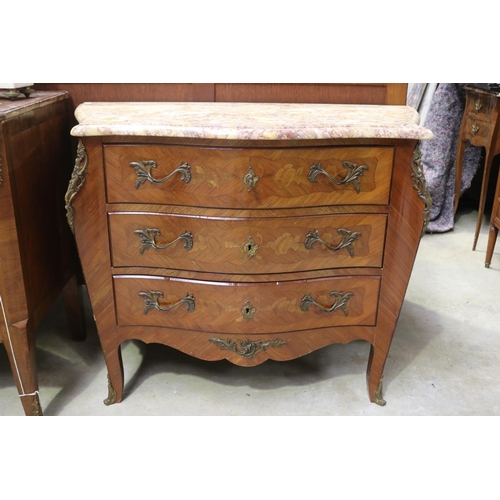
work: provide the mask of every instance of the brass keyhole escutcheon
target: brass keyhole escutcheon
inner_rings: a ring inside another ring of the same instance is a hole
[[[256,312],[256,308],[253,306],[249,300],[247,300],[244,306],[241,308],[241,312],[245,320],[249,320],[253,318]]]
[[[250,236],[243,246],[243,249],[245,253],[249,259],[254,257],[256,254],[259,247],[255,242],[251,236]]]
[[[244,183],[246,187],[248,192],[251,192],[252,190],[256,185],[259,180],[259,178],[255,173],[252,168],[253,167],[248,167],[248,169],[247,174],[246,174],[242,177],[243,183]]]

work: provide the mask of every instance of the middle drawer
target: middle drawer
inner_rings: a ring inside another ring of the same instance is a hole
[[[214,218],[195,216],[164,214],[110,212],[109,217],[112,263],[112,267],[154,267],[217,273],[252,274],[282,273],[344,267],[382,267],[382,262],[387,220],[387,214],[368,214],[256,218]]]

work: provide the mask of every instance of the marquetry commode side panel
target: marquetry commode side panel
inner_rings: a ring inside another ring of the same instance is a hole
[[[109,374],[109,403],[120,401],[124,384],[119,343],[131,338],[167,344],[204,360],[226,359],[243,366],[253,366],[270,358],[281,360],[296,358],[328,344],[362,339],[372,343],[368,374],[370,399],[381,404],[381,376],[424,224],[426,204],[415,138],[347,138],[311,141],[291,140],[222,140],[205,137],[176,138],[82,135],[76,167],[81,174],[67,198],[68,220],[72,221]],[[83,159],[89,167],[81,171]],[[327,112],[339,111],[329,106]]]

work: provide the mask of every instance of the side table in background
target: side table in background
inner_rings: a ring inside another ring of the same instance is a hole
[[[463,156],[467,140],[474,146],[485,147],[485,158],[477,221],[473,245],[475,251],[482,223],[490,173],[494,156],[500,153],[500,128],[499,124],[500,92],[500,84],[469,84],[465,86],[466,92],[466,103],[458,141],[456,160],[456,170],[454,212],[456,213],[459,199],[462,176],[462,170]]]

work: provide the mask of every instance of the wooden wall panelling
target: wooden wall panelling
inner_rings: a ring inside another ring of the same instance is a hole
[[[68,91],[72,100],[73,109],[77,107],[80,103],[96,101],[111,102],[175,102],[179,101],[186,102],[203,102],[214,100],[214,84],[172,83],[39,83],[34,86],[35,90],[64,90]]]
[[[351,104],[406,105],[407,83],[340,83],[312,84],[306,83],[278,84],[260,83],[256,84],[238,83],[175,84],[169,83],[53,83],[39,83],[34,86],[36,90],[67,90],[71,96],[73,110],[82,102],[94,101],[113,102],[121,101],[140,102],[174,102],[178,101],[187,102],[290,102]]]
[[[222,102],[288,102],[350,104],[399,105],[406,105],[407,84],[371,83],[342,83],[312,84],[297,83],[287,84],[267,84],[262,83],[250,84],[216,83],[215,88],[215,100]]]

